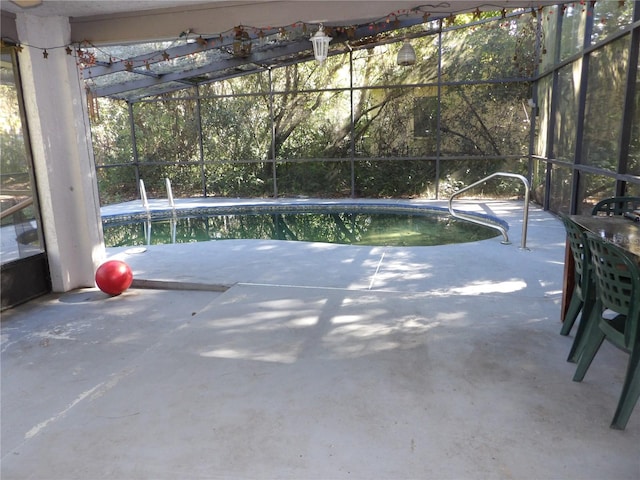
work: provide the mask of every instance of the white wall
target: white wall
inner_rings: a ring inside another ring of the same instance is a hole
[[[18,54],[28,126],[30,134],[37,188],[53,290],[61,292],[80,287],[94,287],[94,272],[97,265],[105,256],[102,234],[98,191],[84,87],[73,56],[66,54],[64,47],[48,50],[48,58],[44,58],[43,51],[29,46],[64,46],[70,42],[70,27],[67,17],[40,17],[24,14],[17,14],[16,24],[20,42],[24,49]]]

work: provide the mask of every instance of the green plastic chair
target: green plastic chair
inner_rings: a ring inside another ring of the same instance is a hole
[[[617,215],[622,215],[625,213],[640,209],[640,197],[620,196],[603,199],[592,208],[592,215],[608,216]]]
[[[569,334],[580,312],[581,318],[567,361],[575,362],[580,352],[582,340],[592,313],[595,300],[595,285],[592,279],[589,253],[585,244],[584,231],[580,226],[564,215],[559,215],[564,224],[574,264],[574,289],[560,333],[565,336]]]
[[[591,255],[592,269],[597,294],[594,310],[599,314],[598,322],[591,322],[585,334],[585,342],[573,380],[581,382],[602,343],[605,339],[630,355],[621,395],[610,428],[624,429],[640,394],[640,269],[635,259],[631,258],[619,247],[587,231],[585,238]]]

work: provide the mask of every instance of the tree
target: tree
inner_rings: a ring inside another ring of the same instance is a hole
[[[530,84],[516,80],[532,71],[535,58],[524,46],[534,46],[535,20],[528,13],[513,19],[502,19],[488,24],[430,34],[412,41],[419,60],[413,68],[398,67],[394,60],[400,43],[380,45],[352,52],[354,69],[350,73],[348,53],[331,57],[320,67],[313,61],[275,68],[269,74],[263,72],[199,87],[200,102],[176,94],[134,106],[136,139],[141,174],[155,182],[165,175],[181,178],[184,194],[202,192],[202,172],[208,195],[271,195],[276,185],[280,195],[350,195],[352,174],[357,194],[371,196],[396,196],[432,194],[436,180],[436,157],[484,156],[488,159],[478,163],[458,160],[445,161],[440,173],[453,185],[474,180],[503,166],[491,157],[527,154],[528,140],[526,101],[530,95]],[[442,52],[442,87],[438,89],[438,50]],[[355,156],[355,169],[352,173],[351,156]],[[198,117],[203,131],[200,140]],[[469,43],[483,47],[469,49]],[[198,142],[202,141],[202,158]]]

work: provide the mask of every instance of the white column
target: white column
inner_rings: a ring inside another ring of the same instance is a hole
[[[19,38],[23,48],[19,55],[19,62],[33,157],[37,188],[53,290],[62,292],[81,287],[94,287],[94,270],[105,255],[102,232],[98,191],[84,87],[77,68],[75,57],[66,53],[64,46],[70,42],[70,25],[67,17],[41,17],[18,13],[16,22]],[[48,48],[46,59],[42,50],[34,47]]]

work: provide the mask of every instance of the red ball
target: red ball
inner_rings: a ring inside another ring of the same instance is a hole
[[[95,276],[96,284],[101,291],[110,295],[118,295],[128,289],[132,283],[133,279],[133,274],[130,267],[124,262],[119,260],[109,260],[98,267]]]

